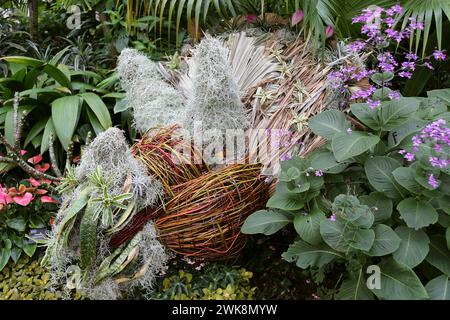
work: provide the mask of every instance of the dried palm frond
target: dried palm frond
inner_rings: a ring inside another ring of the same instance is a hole
[[[132,148],[133,153],[147,168],[150,174],[155,177],[160,181],[167,196],[173,196],[171,187],[199,177],[203,172],[208,170],[207,166],[204,162],[201,154],[190,142],[177,135],[178,125],[168,127],[152,129],[147,132]]]
[[[228,166],[206,173],[199,177],[186,183],[173,187],[174,197],[166,203],[163,212],[155,221],[159,234],[160,241],[171,250],[179,254],[208,260],[217,259],[229,259],[235,257],[242,248],[245,240],[240,232],[240,228],[248,215],[264,206],[267,200],[268,190],[268,185],[260,180],[260,174],[261,166],[256,164],[240,164]]]

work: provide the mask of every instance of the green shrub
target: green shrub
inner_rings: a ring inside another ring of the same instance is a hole
[[[305,159],[297,157],[282,163],[282,169],[276,191],[267,204],[268,210],[257,211],[247,219],[242,229],[243,233],[271,235],[291,223],[300,237],[283,255],[284,259],[303,269],[322,270],[331,264],[345,266],[346,270],[343,280],[333,297],[341,299],[378,299],[449,299],[444,288],[449,285],[450,268],[450,210],[450,190],[448,128],[450,102],[448,98],[450,89],[427,92],[430,98],[402,98],[390,101],[381,95],[382,103],[378,108],[372,108],[366,103],[352,104],[351,111],[358,120],[365,125],[364,130],[353,130],[345,114],[336,110],[326,111],[310,119],[309,125],[313,132],[327,139],[328,143]],[[366,281],[368,267],[377,264],[381,271],[379,287],[368,288]],[[441,138],[429,138],[430,132]]]
[[[195,270],[190,272],[185,270],[175,270],[160,281],[152,297],[154,299],[187,300],[249,300],[253,298],[256,288],[250,287],[250,280],[254,274],[242,268],[216,264],[205,266],[205,270],[199,272]]]

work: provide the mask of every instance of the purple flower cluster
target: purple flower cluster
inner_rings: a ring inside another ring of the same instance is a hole
[[[402,31],[395,30],[399,17],[403,10],[399,4],[386,9],[375,6],[363,10],[362,14],[353,18],[352,23],[362,23],[361,33],[367,37],[365,40],[357,40],[346,45],[350,51],[354,53],[358,53],[365,50],[377,52],[376,59],[376,64],[373,69],[368,70],[347,65],[343,67],[338,71],[331,72],[328,77],[329,84],[335,89],[340,89],[342,93],[347,93],[351,92],[350,100],[360,99],[366,102],[371,108],[375,108],[381,105],[381,101],[372,98],[374,93],[380,86],[389,87],[387,80],[380,84],[367,86],[361,89],[358,85],[359,81],[370,78],[374,73],[391,73],[400,77],[410,79],[417,66],[424,66],[430,69],[434,69],[430,61],[431,56],[424,59],[419,63],[419,59],[418,55],[412,52],[406,53],[403,61],[397,61],[392,53],[384,49],[393,41],[397,43],[409,38],[414,31],[424,29],[423,23],[418,21],[410,16],[407,27]],[[442,61],[446,59],[446,55],[445,51],[435,50],[432,56],[436,61]],[[388,93],[388,97],[392,100],[396,100],[400,99],[400,94],[395,91]]]
[[[399,153],[402,154],[407,161],[414,161],[420,150],[420,147],[425,146],[433,151],[433,155],[429,156],[428,160],[431,166],[436,169],[446,169],[450,164],[449,153],[443,149],[450,147],[450,129],[447,125],[445,119],[439,119],[429,124],[418,134],[413,136],[411,140],[412,142],[412,153],[405,150],[400,150]],[[439,182],[433,174],[429,174],[428,179],[429,185],[433,188],[438,188]]]

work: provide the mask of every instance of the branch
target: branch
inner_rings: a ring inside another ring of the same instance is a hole
[[[53,171],[58,178],[61,178],[62,176],[61,172],[58,167],[56,159],[53,141],[53,135],[50,135],[49,140],[49,152],[50,160],[52,168]]]

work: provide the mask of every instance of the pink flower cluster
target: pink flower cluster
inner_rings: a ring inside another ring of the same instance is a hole
[[[403,61],[397,61],[392,53],[385,50],[393,40],[398,43],[405,39],[408,39],[415,30],[421,30],[424,28],[423,23],[417,21],[413,18],[409,18],[409,23],[404,31],[396,31],[395,27],[403,10],[400,5],[395,5],[387,9],[379,7],[371,7],[363,10],[362,14],[353,18],[352,23],[362,23],[361,33],[367,36],[367,40],[357,40],[347,45],[348,49],[354,53],[358,53],[364,50],[378,52],[374,68],[369,70],[353,67],[355,66],[344,66],[338,71],[330,73],[328,77],[329,84],[336,89],[340,89],[342,93],[346,93],[351,92],[351,100],[361,99],[365,101],[371,108],[375,108],[381,105],[381,101],[372,97],[377,88],[391,86],[387,80],[382,83],[374,84],[360,88],[357,83],[363,79],[369,78],[376,73],[391,73],[400,77],[410,79],[417,66],[424,66],[430,69],[434,69],[430,61],[431,57],[438,61],[442,61],[446,59],[446,55],[445,51],[435,50],[431,56],[425,58],[419,62],[419,57],[413,52],[406,53]],[[393,91],[388,94],[388,98],[392,100],[396,100],[400,99],[400,92]],[[356,85],[353,89],[350,87]]]
[[[424,146],[431,148],[432,152],[428,159],[430,166],[434,168],[443,170],[450,166],[450,160],[448,151],[448,147],[450,147],[450,129],[447,125],[445,119],[439,119],[429,124],[418,134],[412,137],[412,145],[411,152],[404,150],[400,150],[399,153],[402,154],[407,161],[411,162],[415,160],[421,147]],[[432,188],[436,188],[439,186],[439,182],[436,178],[434,174],[429,174],[428,179],[428,183]]]

